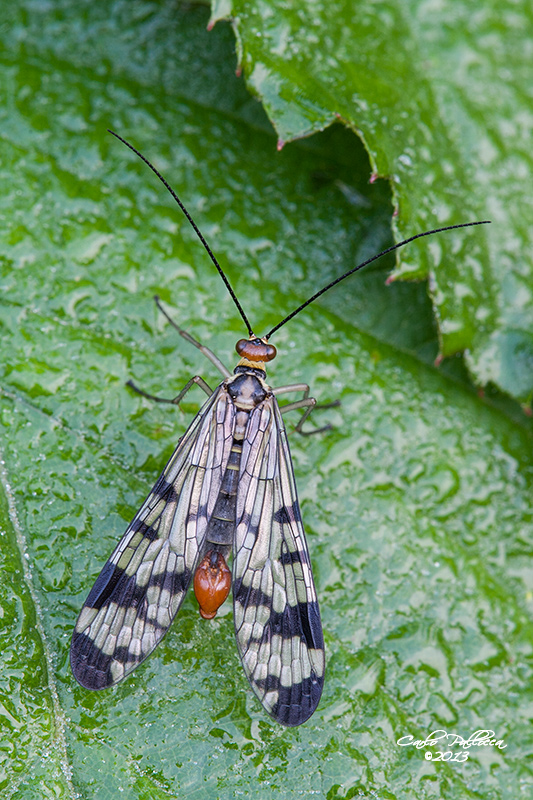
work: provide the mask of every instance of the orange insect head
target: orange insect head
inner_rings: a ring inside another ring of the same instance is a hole
[[[265,370],[265,362],[269,362],[275,358],[277,353],[276,348],[268,343],[266,338],[261,339],[252,334],[248,340],[244,339],[239,340],[236,345],[236,351],[242,357],[239,366],[250,367]]]

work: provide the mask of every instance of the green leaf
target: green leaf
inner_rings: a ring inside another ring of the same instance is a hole
[[[201,620],[189,597],[167,637],[147,662],[115,689],[93,694],[76,685],[68,665],[69,642],[77,614],[94,580],[203,399],[191,395],[180,409],[150,403],[125,387],[128,378],[154,393],[172,397],[196,373],[216,385],[216,370],[178,337],[153,306],[157,292],[178,322],[232,365],[235,343],[245,332],[233,303],[179,209],[146,166],[105,131],[110,126],[141,149],[175,187],[213,248],[259,334],[264,332],[337,274],[390,244],[391,198],[385,180],[368,185],[369,162],[355,136],[338,126],[276,152],[276,139],[261,109],[234,74],[233,33],[223,24],[208,34],[206,10],[147,2],[24,2],[8,6],[9,24],[1,28],[2,135],[0,169],[3,234],[0,244],[0,398],[2,482],[0,713],[3,734],[0,785],[9,799],[84,798],[273,797],[508,798],[532,785],[530,760],[532,446],[531,425],[521,416],[509,416],[472,391],[459,370],[457,378],[426,363],[438,354],[431,312],[423,285],[384,285],[390,261],[352,278],[286,325],[274,338],[279,355],[268,375],[273,385],[306,380],[320,402],[341,398],[341,408],[316,413],[316,426],[331,422],[332,432],[307,438],[291,436],[291,447],[326,635],[327,677],[323,699],[313,718],[299,729],[283,730],[265,716],[249,689],[237,656],[229,605],[211,624]],[[401,736],[424,738],[439,727],[467,737],[477,729],[491,728],[508,748],[472,748],[465,763],[431,763],[421,751],[396,745]]]
[[[533,160],[527,142],[530,137],[530,70],[529,41],[533,16],[529,4],[478,3],[473,0],[435,4],[401,0],[354,4],[349,0],[329,2],[250,2],[246,0],[214,0],[211,22],[230,17],[237,37],[239,59],[250,90],[261,100],[277,132],[280,145],[322,129],[338,119],[360,136],[368,153],[373,175],[388,178],[393,192],[397,241],[431,228],[479,219],[492,219],[491,227],[457,231],[400,250],[395,278],[427,278],[439,330],[441,357],[466,350],[468,367],[477,384],[493,384],[524,403],[533,397],[533,268],[529,232],[533,209],[531,186]]]

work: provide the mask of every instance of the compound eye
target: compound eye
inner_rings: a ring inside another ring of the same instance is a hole
[[[267,362],[273,360],[276,356],[277,352],[274,346],[264,342],[260,338],[250,340],[242,339],[237,342],[236,347],[237,353],[242,357],[252,362]]]

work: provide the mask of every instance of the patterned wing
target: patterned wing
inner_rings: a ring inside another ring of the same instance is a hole
[[[234,620],[237,642],[243,666],[252,688],[268,713],[283,725],[292,726],[305,722],[316,709],[322,692],[325,662],[323,638],[319,610],[298,502],[288,443],[278,404],[273,396],[251,413],[244,440],[238,491],[233,571]]]
[[[150,654],[167,631],[183,600],[194,571],[210,517],[218,494],[232,445],[235,409],[226,392],[218,387],[191,424],[154,487],[98,577],[80,613],[72,639],[70,660],[73,673],[80,684],[89,689],[103,689],[120,681]]]

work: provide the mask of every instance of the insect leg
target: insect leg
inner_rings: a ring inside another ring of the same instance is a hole
[[[290,403],[280,408],[281,413],[284,414],[297,409],[302,408],[306,409],[296,426],[295,431],[303,435],[309,435],[326,431],[331,429],[331,425],[327,425],[320,428],[309,431],[303,431],[302,428],[304,423],[314,409],[318,410],[340,406],[340,401],[338,400],[325,404],[317,404],[315,398],[309,398],[310,387],[304,383],[278,387],[272,390],[274,395],[295,391],[301,391],[305,395],[300,400]]]
[[[283,393],[294,392],[300,391],[304,393],[304,400],[309,398],[310,387],[306,384],[302,383],[300,384],[294,384],[273,388],[272,393],[276,396]],[[315,405],[314,408],[318,410],[326,409],[340,406],[342,402],[338,399],[329,403]],[[288,408],[288,406],[284,406],[284,408]]]
[[[178,405],[189,390],[193,385],[197,385],[209,396],[211,396],[213,392],[209,386],[203,378],[199,376],[193,376],[187,383],[177,396],[173,399],[160,397],[149,394],[135,385],[133,381],[129,380],[127,381],[126,385],[130,386],[135,392],[147,398],[156,402],[173,404]]]
[[[170,316],[161,304],[160,299],[157,295],[154,298],[156,305],[161,312],[182,337],[202,352],[221,373],[225,378],[230,377],[232,373],[228,370],[225,366],[211,350],[197,341],[186,331],[180,328],[174,320]]]
[[[230,377],[231,373],[210,349],[206,347],[193,338],[188,332],[180,328],[177,324],[170,316],[161,304],[160,299],[157,295],[154,298],[156,305],[170,323],[179,333],[182,337],[192,344],[203,353],[225,377]],[[198,385],[208,396],[212,396],[212,390],[203,378],[197,375],[190,379],[186,385],[176,397],[171,399],[155,396],[141,389],[133,381],[128,380],[126,385],[130,386],[137,393],[147,398],[156,402],[167,403],[178,405],[193,384]]]

